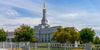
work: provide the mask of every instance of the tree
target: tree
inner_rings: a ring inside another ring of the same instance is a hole
[[[0,42],[2,42],[6,40],[6,36],[9,34],[2,29],[0,29]]]
[[[100,44],[100,40],[98,36],[97,35],[94,39],[93,43],[96,44]]]
[[[74,43],[76,39],[77,41],[79,38],[79,33],[73,28],[66,27],[64,28],[58,27],[57,31],[54,33],[52,38],[51,39],[52,41],[56,41],[62,43]]]
[[[34,35],[34,29],[27,25],[24,25],[24,24],[19,27],[20,28],[15,29],[14,33],[15,35],[15,41],[20,42],[25,42],[30,41],[31,42],[35,42],[36,39]]]
[[[93,42],[94,37],[95,35],[95,31],[90,28],[83,28],[83,29],[79,31],[80,35],[80,39],[81,43],[86,43]]]

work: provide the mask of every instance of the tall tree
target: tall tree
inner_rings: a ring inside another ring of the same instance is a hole
[[[52,41],[56,41],[62,43],[74,43],[76,39],[77,41],[79,38],[79,33],[73,28],[66,27],[64,28],[59,27],[55,33],[54,33],[52,38],[51,39]]]
[[[2,29],[0,29],[0,42],[2,42],[6,40],[6,36],[9,34]]]
[[[36,40],[36,39],[34,35],[34,29],[27,25],[24,25],[24,24],[19,27],[20,28],[15,29],[14,33],[15,35],[15,41],[20,42],[28,42],[26,41],[35,42]]]
[[[94,37],[95,35],[95,31],[93,29],[89,28],[83,28],[83,29],[79,31],[80,35],[80,39],[81,43],[86,43],[93,42]]]
[[[96,44],[100,44],[100,40],[98,36],[97,35],[94,39],[93,43]]]

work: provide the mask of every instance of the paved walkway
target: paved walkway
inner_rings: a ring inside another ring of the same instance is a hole
[[[0,48],[0,50],[9,50],[7,49],[6,49]]]

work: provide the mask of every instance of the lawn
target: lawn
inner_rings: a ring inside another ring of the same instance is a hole
[[[13,48],[12,50],[17,50],[16,48]],[[24,49],[20,48],[18,50],[22,50]],[[9,50],[11,50],[12,49],[8,49]]]
[[[66,50],[84,50],[86,49],[76,48],[67,48]],[[50,50],[65,50],[64,48],[50,48]],[[37,48],[37,50],[48,50],[48,48]],[[31,47],[30,50],[35,50],[35,48]],[[19,49],[17,50],[25,50],[21,48]],[[16,50],[18,49],[13,48],[12,50]],[[9,48],[8,50],[10,50]]]
[[[50,50],[64,50],[64,48],[50,48]],[[72,49],[68,48],[70,49],[65,49],[68,50],[86,50],[84,49],[79,49],[81,48],[77,49],[79,48],[75,49],[76,48]],[[48,48],[37,48],[37,50],[48,50]],[[30,50],[34,50],[36,49],[31,47]],[[18,50],[16,49],[11,49],[14,50]],[[20,50],[24,50],[22,49],[17,49]],[[8,50],[10,50],[9,48]]]
[[[86,49],[74,48],[67,48],[66,50],[84,50]],[[64,48],[50,48],[50,50],[65,50]],[[37,50],[48,50],[48,48],[37,48]],[[31,47],[30,50],[35,50],[35,48]]]

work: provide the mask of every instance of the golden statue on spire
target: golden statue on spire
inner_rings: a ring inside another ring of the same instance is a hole
[[[45,7],[45,1],[44,3],[44,9]]]

